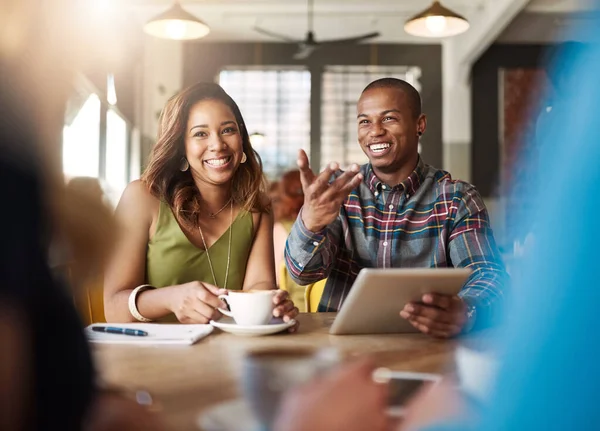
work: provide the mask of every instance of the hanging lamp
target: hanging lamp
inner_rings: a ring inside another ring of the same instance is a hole
[[[433,38],[443,38],[457,35],[466,31],[469,29],[469,22],[462,16],[446,8],[438,1],[434,1],[432,5],[427,9],[409,19],[404,26],[405,31],[410,34],[415,36]]]
[[[178,0],[175,0],[174,4],[166,11],[153,18],[145,24],[144,31],[148,34],[160,38],[175,40],[188,40],[199,39],[207,35],[211,31],[206,23],[184,10],[181,6]]]

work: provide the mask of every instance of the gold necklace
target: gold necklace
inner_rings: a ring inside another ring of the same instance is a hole
[[[227,288],[228,275],[230,266],[230,259],[232,236],[233,212],[233,202],[230,198],[231,205],[230,214],[229,239],[227,260],[225,279],[223,289]],[[216,278],[209,252],[200,224],[199,223],[198,227],[201,237],[203,245],[204,246],[214,283],[215,287],[219,287]]]
[[[217,215],[225,209],[228,204],[232,201],[232,200],[231,196],[230,198],[221,209],[220,209],[214,213],[211,213],[207,216],[212,219],[216,218]]]

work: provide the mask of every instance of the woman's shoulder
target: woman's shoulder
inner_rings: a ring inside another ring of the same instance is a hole
[[[123,194],[124,198],[126,196],[130,198],[145,199],[154,200],[158,200],[151,192],[149,188],[144,181],[139,179],[131,182],[127,185]]]
[[[124,191],[120,201],[129,203],[134,202],[137,204],[154,206],[159,204],[160,200],[159,198],[153,195],[147,185],[141,180],[135,180],[128,184]]]
[[[160,199],[153,195],[145,183],[140,180],[135,180],[127,185],[120,200],[117,211],[120,212],[134,213],[137,215],[144,215],[142,214],[152,215],[157,212],[160,204]]]

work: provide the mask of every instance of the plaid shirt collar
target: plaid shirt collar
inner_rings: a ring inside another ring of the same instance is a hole
[[[374,172],[370,163],[365,165],[365,181],[372,193],[381,193],[384,185],[390,190],[403,190],[411,195],[414,195],[423,181],[425,176],[425,164],[420,156],[419,156],[417,165],[409,177],[397,185],[393,186],[386,184],[379,179]]]

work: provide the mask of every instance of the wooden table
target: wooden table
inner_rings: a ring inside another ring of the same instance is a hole
[[[299,315],[300,328],[298,333],[251,338],[235,336],[217,330],[194,346],[174,347],[148,347],[113,345],[98,345],[94,347],[94,354],[100,374],[109,383],[131,389],[143,388],[149,391],[160,404],[169,430],[197,430],[195,423],[200,412],[213,404],[237,397],[242,358],[248,349],[266,347],[318,347],[333,346],[345,354],[371,354],[378,364],[396,370],[427,372],[444,372],[453,370],[453,353],[457,341],[443,341],[419,334],[331,336],[328,332],[336,313],[314,313]]]

